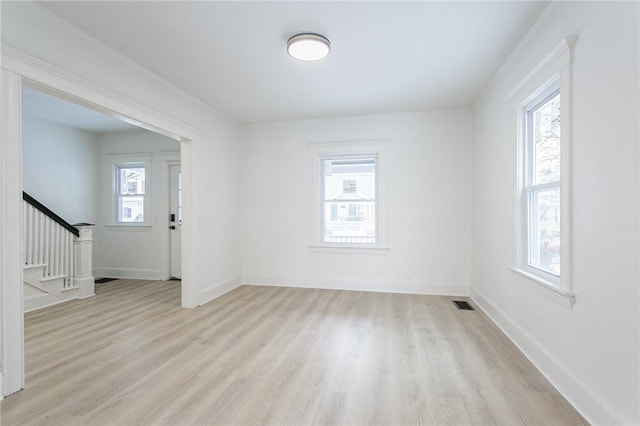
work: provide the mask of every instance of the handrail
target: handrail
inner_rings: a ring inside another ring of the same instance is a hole
[[[34,198],[30,195],[23,191],[23,200],[27,202],[43,213],[64,228],[73,234],[77,237],[79,237],[79,230],[75,227],[67,222],[48,208]]]

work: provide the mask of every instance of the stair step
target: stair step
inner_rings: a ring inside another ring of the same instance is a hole
[[[40,281],[44,283],[57,280],[64,279],[68,276],[66,275],[48,275],[50,276],[43,277]]]
[[[46,264],[26,264],[23,266],[23,270],[26,271],[32,270],[35,269],[42,268],[46,267]]]

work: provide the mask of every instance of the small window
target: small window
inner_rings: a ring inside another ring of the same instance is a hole
[[[561,110],[560,86],[558,82],[545,90],[526,105],[523,109],[525,163],[523,168],[524,172],[523,202],[524,208],[522,214],[526,216],[523,221],[527,226],[527,231],[525,236],[526,266],[533,269],[532,273],[541,272],[548,279],[557,283],[561,274],[560,259],[561,235],[560,205],[561,177]]]
[[[115,186],[117,190],[116,196],[117,218],[118,223],[145,223],[145,187],[146,167],[142,164],[127,164],[125,165],[117,165],[115,175],[116,179]]]
[[[322,159],[322,202],[323,206],[322,239],[323,243],[360,244],[376,244],[376,179],[377,157],[349,157],[327,158]]]
[[[387,152],[390,144],[390,140],[368,140],[319,143],[310,143],[308,147],[311,155],[311,174],[310,201],[311,209],[310,232],[311,240],[309,248],[314,253],[384,254],[389,253],[387,228],[386,177]]]

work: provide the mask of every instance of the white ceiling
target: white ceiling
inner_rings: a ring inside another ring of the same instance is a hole
[[[546,6],[546,2],[507,1],[497,2],[308,2],[163,2],[91,2],[43,2],[45,7],[203,101],[241,121],[248,122],[376,113],[469,106]],[[286,40],[298,32],[318,32],[331,40],[333,50],[327,59],[315,63],[303,63],[290,58],[286,52]]]
[[[66,126],[97,133],[106,133],[118,131],[138,129],[137,127],[107,115],[73,103],[38,91],[25,86],[22,89],[22,110],[25,115],[34,117]]]

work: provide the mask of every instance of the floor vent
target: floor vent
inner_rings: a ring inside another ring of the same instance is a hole
[[[96,279],[95,282],[96,284],[100,284],[109,282],[117,280],[116,278],[99,278],[101,279]]]
[[[453,300],[452,302],[454,303],[459,310],[475,310],[468,302],[464,301]]]

